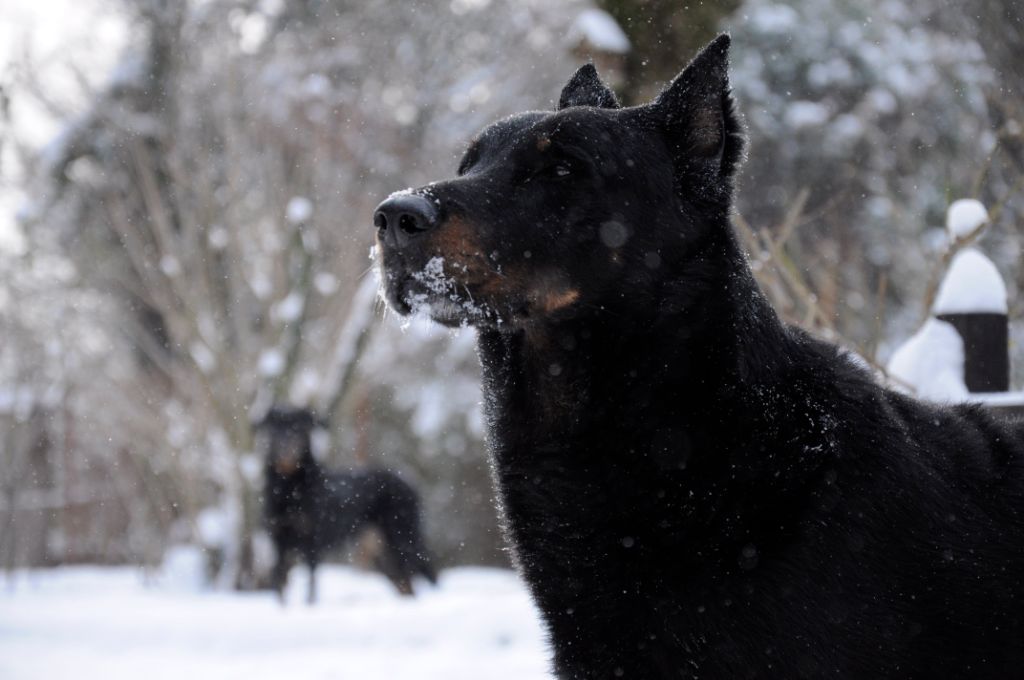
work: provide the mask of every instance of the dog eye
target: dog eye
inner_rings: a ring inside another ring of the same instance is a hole
[[[567,163],[558,163],[546,167],[540,173],[554,179],[562,179],[572,175],[572,167]]]
[[[576,169],[573,163],[563,160],[559,160],[540,167],[534,170],[522,180],[525,184],[535,180],[542,180],[557,181],[567,179],[577,174]]]

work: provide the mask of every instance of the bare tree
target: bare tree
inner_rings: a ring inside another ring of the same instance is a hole
[[[184,434],[164,446],[168,456],[200,467],[190,486],[212,485],[216,492],[188,491],[192,504],[227,503],[237,518],[222,578],[239,588],[257,585],[252,544],[258,518],[258,475],[253,422],[272,401],[314,406],[328,416],[346,408],[356,362],[373,324],[374,284],[367,279],[371,208],[391,189],[437,175],[437,160],[453,158],[474,128],[497,115],[547,104],[571,67],[558,37],[578,3],[555,7],[536,1],[483,8],[476,3],[443,2],[404,13],[398,25],[392,3],[294,3],[270,9],[258,2],[179,3],[166,0],[138,0],[126,4],[144,39],[127,54],[112,83],[47,151],[50,190],[37,210],[36,225],[58,231],[90,284],[121,301],[125,336],[139,357],[138,381],[158,400],[155,417]]]

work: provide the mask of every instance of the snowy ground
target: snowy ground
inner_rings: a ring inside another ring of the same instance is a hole
[[[513,573],[497,569],[465,568],[444,571],[439,587],[414,599],[399,598],[381,577],[342,567],[325,567],[320,578],[320,604],[311,608],[302,603],[305,575],[293,570],[289,606],[282,608],[271,595],[203,592],[166,576],[156,585],[144,585],[140,571],[124,568],[67,568],[19,573],[5,588],[0,580],[0,678],[9,680],[90,678],[160,680],[322,678],[362,680],[481,680],[530,680],[547,678],[545,648],[537,616],[522,585]]]

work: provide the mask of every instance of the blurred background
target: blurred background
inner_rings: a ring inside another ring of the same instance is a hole
[[[7,570],[81,563],[157,567],[183,545],[199,551],[210,583],[222,589],[255,589],[268,568],[267,545],[258,523],[262,455],[252,419],[272,402],[312,407],[331,424],[317,443],[322,459],[336,469],[372,463],[399,470],[423,495],[427,536],[441,566],[507,566],[490,487],[473,333],[447,331],[389,316],[376,298],[369,257],[372,208],[391,191],[451,175],[467,139],[488,121],[519,110],[552,108],[563,84],[579,64],[590,59],[627,104],[644,103],[678,72],[701,45],[723,29],[733,33],[732,85],[749,130],[750,150],[740,184],[737,221],[762,284],[785,319],[820,332],[880,366],[925,318],[946,247],[945,210],[955,198],[977,198],[987,207],[991,224],[981,245],[1008,285],[1013,384],[1020,385],[1024,157],[1024,8],[1012,0],[972,3],[919,0],[727,0],[684,3],[670,0],[5,0],[0,8],[0,567]]]

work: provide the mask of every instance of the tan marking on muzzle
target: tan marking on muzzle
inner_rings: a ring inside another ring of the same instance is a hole
[[[512,267],[506,267],[500,276],[496,275],[490,277],[484,281],[480,291],[493,300],[504,300],[510,298],[523,298],[528,293],[528,272]]]
[[[290,476],[298,469],[298,459],[293,457],[282,457],[274,460],[274,470],[280,475],[286,477]]]
[[[453,217],[441,224],[430,236],[429,251],[443,259],[445,275],[461,283],[471,285],[487,285],[490,281],[501,278],[493,269],[483,246],[478,239],[478,229],[471,223],[461,218]]]
[[[551,144],[551,140],[549,137],[542,135],[537,138],[536,147],[538,151],[544,152],[549,148]]]
[[[460,257],[471,257],[475,254],[481,252],[480,244],[476,239],[476,229],[468,222],[461,218],[453,217],[441,224],[432,236],[432,244],[441,256],[454,259]]]
[[[568,307],[577,301],[580,296],[579,290],[570,288],[546,293],[541,299],[542,307],[546,313],[552,313]]]

